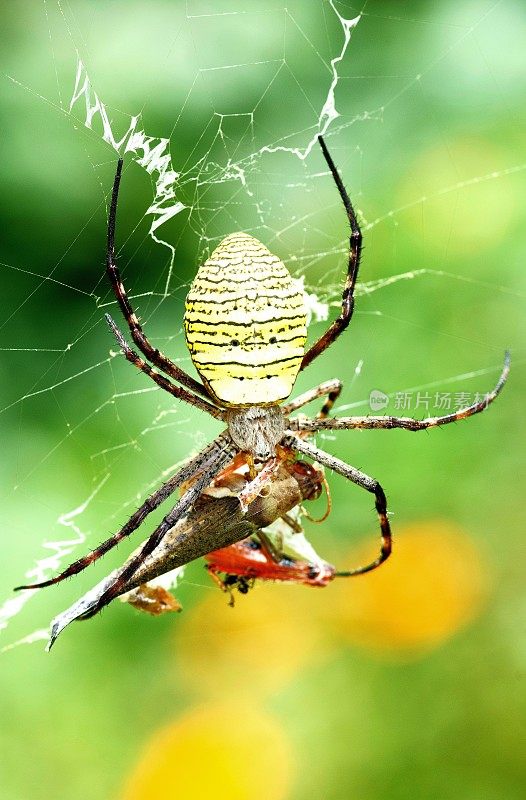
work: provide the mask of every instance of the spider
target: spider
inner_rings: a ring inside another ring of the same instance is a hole
[[[380,553],[372,563],[349,570],[347,576],[362,575],[380,566],[391,554],[391,535],[385,492],[377,480],[316,446],[305,438],[316,431],[360,429],[401,429],[417,431],[448,424],[483,411],[499,394],[509,374],[510,356],[506,353],[503,371],[494,389],[481,401],[449,415],[418,420],[391,416],[361,416],[332,418],[328,416],[343,387],[339,378],[325,382],[288,401],[299,372],[305,369],[331,345],[349,325],[354,311],[354,294],[360,262],[362,235],[353,206],[322,136],[317,137],[326,163],[342,200],[350,227],[350,246],[340,314],[317,341],[306,350],[306,312],[302,293],[281,261],[256,239],[240,231],[227,236],[199,269],[187,295],[184,319],[186,341],[195,367],[203,383],[193,378],[149,342],[131,305],[117,267],[115,251],[115,229],[122,160],[118,161],[109,212],[107,242],[107,273],[133,340],[143,356],[132,350],[111,316],[105,317],[127,360],[171,395],[227,424],[224,431],[145,500],[119,531],[93,551],[50,580],[18,588],[41,588],[58,582],[81,571],[137,529],[145,518],[180,487],[191,479],[191,484],[142,546],[100,596],[90,615],[96,613],[118,596],[133,575],[221,470],[239,453],[243,453],[250,466],[253,479],[272,464],[280,447],[307,457],[336,472],[373,495],[381,533]],[[288,417],[291,413],[320,397],[325,401],[316,418]]]

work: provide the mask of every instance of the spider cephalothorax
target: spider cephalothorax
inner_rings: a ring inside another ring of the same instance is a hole
[[[349,255],[340,313],[322,336],[305,352],[306,320],[302,293],[280,259],[250,235],[236,232],[223,240],[198,272],[186,300],[185,329],[190,354],[203,383],[190,376],[149,342],[130,303],[117,268],[114,241],[117,204],[122,165],[119,161],[113,188],[108,227],[107,272],[132,337],[144,358],[132,350],[110,315],[106,318],[127,359],[166,391],[227,424],[227,429],[154,492],[115,535],[53,579],[24,588],[43,587],[79,572],[139,527],[145,518],[181,486],[185,492],[160,523],[138,553],[130,558],[89,609],[91,616],[123,592],[142,565],[199,498],[202,492],[236,455],[242,451],[253,472],[251,481],[243,492],[248,504],[271,481],[278,449],[293,460],[299,452],[343,476],[373,494],[382,536],[379,557],[365,566],[337,574],[347,576],[362,574],[379,566],[391,553],[391,535],[385,494],[378,481],[307,441],[309,435],[319,430],[400,428],[414,431],[441,426],[484,411],[500,392],[509,373],[509,353],[496,387],[479,402],[446,416],[415,420],[411,418],[385,416],[327,417],[343,386],[338,379],[327,381],[281,406],[291,393],[297,374],[325,351],[348,326],[354,310],[354,292],[360,261],[362,237],[354,209],[322,137],[318,139],[330,173],[338,189],[350,226]],[[299,417],[288,419],[291,413],[321,396],[327,398],[316,418]],[[199,549],[187,549],[185,561],[203,555],[202,542]]]
[[[258,461],[266,461],[275,454],[276,447],[283,438],[286,430],[286,420],[280,408],[276,406],[267,407],[257,406],[251,406],[247,408],[229,408],[225,415],[225,419],[228,424],[228,430],[234,444],[242,451],[249,453]]]

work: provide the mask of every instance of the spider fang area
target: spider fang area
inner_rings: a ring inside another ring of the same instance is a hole
[[[284,436],[286,428],[286,420],[280,408],[275,406],[267,408],[255,406],[244,409],[231,409],[227,411],[226,417],[229,433],[235,445],[242,451],[252,453],[256,460],[265,461],[274,456],[276,446]]]

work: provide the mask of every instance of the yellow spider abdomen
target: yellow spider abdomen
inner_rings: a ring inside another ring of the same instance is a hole
[[[187,344],[194,364],[206,386],[221,405],[229,407],[276,404],[289,396],[300,368],[306,339],[306,313],[302,293],[282,262],[255,238],[245,233],[234,233],[225,238],[213,252],[210,258],[200,267],[187,295],[184,320]]]

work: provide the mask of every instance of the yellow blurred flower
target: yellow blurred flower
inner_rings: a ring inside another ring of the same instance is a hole
[[[266,713],[251,707],[246,704],[202,706],[192,710],[172,724],[154,733],[129,778],[120,800],[151,800],[157,798],[196,800],[281,800],[289,795],[293,769],[293,755],[289,741],[278,723]]]

